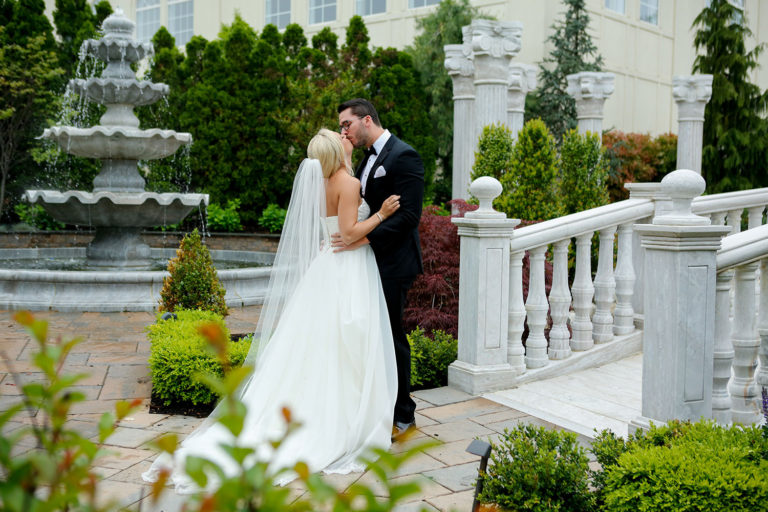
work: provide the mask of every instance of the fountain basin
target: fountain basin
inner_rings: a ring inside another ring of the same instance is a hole
[[[87,96],[91,100],[101,104],[129,104],[135,106],[151,105],[169,93],[169,88],[166,84],[130,79],[121,80],[117,79],[90,78],[88,79],[76,79],[70,80],[69,85],[71,89],[78,94]]]
[[[119,38],[106,38],[95,40],[91,39],[84,41],[81,47],[81,52],[105,62],[135,62],[154,54],[154,48],[152,43],[143,43],[136,41]]]
[[[44,310],[105,312],[128,311],[152,311],[157,309],[164,277],[168,275],[167,271],[113,270],[83,271],[0,269],[0,308],[12,310]],[[223,270],[218,271],[218,276],[226,290],[225,301],[231,307],[262,304],[266,292],[271,268],[262,266]],[[37,249],[0,249],[0,259],[25,258],[32,260],[50,258],[85,258],[85,248],[41,248]],[[274,256],[270,253],[257,253],[245,251],[220,251],[212,250],[211,255],[217,261],[237,260],[247,263],[270,264]],[[176,255],[173,249],[152,249],[152,258],[168,258]]]
[[[163,158],[172,155],[183,145],[191,143],[192,139],[191,134],[169,130],[154,129],[142,130],[137,128],[108,126],[97,125],[89,128],[79,128],[67,126],[59,126],[45,129],[42,138],[54,141],[67,152],[80,157],[119,160],[151,160]]]
[[[128,227],[148,227],[175,224],[184,219],[194,208],[205,207],[208,202],[208,194],[152,193],[154,192],[126,193],[108,191],[90,192],[79,191],[27,190],[24,196],[30,203],[40,203],[48,213],[61,222],[74,225]]]

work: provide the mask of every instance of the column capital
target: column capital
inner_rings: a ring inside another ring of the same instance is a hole
[[[598,72],[582,72],[566,76],[568,82],[567,93],[575,99],[578,119],[587,118],[603,118],[603,109],[605,100],[614,92],[615,76],[613,73]]]
[[[474,64],[471,58],[471,52],[468,45],[460,44],[444,45],[444,51],[445,55],[444,66],[452,80],[453,86],[454,100],[459,99],[474,99]]]
[[[524,113],[525,101],[526,95],[531,91],[535,89],[537,85],[537,75],[538,67],[534,65],[512,62],[509,67],[508,82],[508,111],[515,112]]]
[[[673,96],[678,106],[678,121],[704,121],[704,115],[705,107],[711,97],[713,75],[699,74],[701,75],[695,75],[673,76]]]
[[[472,20],[472,24],[463,28],[464,42],[470,47],[475,65],[475,81],[482,83],[502,83],[506,86],[509,61],[521,50],[522,23],[516,22],[506,22],[482,19]]]

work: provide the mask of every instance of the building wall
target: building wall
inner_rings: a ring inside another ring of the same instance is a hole
[[[692,25],[694,18],[705,5],[706,0],[659,0],[658,26],[639,20],[640,0],[625,0],[625,14],[620,14],[605,8],[605,0],[586,0],[591,19],[590,32],[604,60],[604,70],[616,73],[616,91],[606,102],[604,126],[630,132],[648,132],[655,134],[677,131],[677,114],[671,91],[672,76],[690,74],[695,56]],[[523,22],[522,48],[515,60],[538,65],[548,54],[552,47],[545,41],[551,33],[550,28],[564,10],[561,0],[471,0],[473,5],[501,20],[514,20]],[[410,9],[407,0],[386,0],[386,13],[364,16],[373,46],[405,48],[417,34],[416,19],[433,11],[435,6]],[[216,38],[222,26],[232,23],[236,12],[258,31],[262,29],[266,21],[265,0],[194,0],[194,33],[209,39]],[[309,25],[309,0],[291,0],[291,22],[303,26],[308,39],[327,25],[338,34],[342,43],[349,18],[356,14],[355,0],[336,0],[336,21]],[[768,0],[744,0],[746,16],[753,35],[768,34]],[[768,52],[761,56],[761,68],[754,73],[753,79],[763,89],[768,88]],[[112,6],[122,8],[127,16],[135,20],[137,0],[111,0]],[[167,26],[168,20],[167,0],[161,0],[161,24]],[[758,41],[754,36],[746,47],[753,48]],[[54,0],[46,0],[47,7],[52,11]]]

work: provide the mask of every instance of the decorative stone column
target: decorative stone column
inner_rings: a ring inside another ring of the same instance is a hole
[[[589,131],[601,135],[604,106],[605,101],[614,91],[615,74],[611,73],[597,72],[582,72],[566,76],[568,82],[567,93],[575,99],[579,133],[583,134]]]
[[[690,169],[701,175],[701,168],[704,114],[706,105],[711,97],[713,75],[699,75],[677,76],[673,77],[673,96],[678,107],[678,130],[677,161],[676,168],[681,169]]]
[[[712,397],[716,272],[716,253],[720,247],[722,238],[731,228],[711,225],[708,218],[691,213],[691,201],[705,190],[705,182],[701,176],[691,170],[676,170],[662,180],[661,191],[672,199],[669,211],[655,215],[652,224],[636,225],[634,229],[641,234],[644,253],[645,279],[642,399],[642,416],[631,423],[630,428],[647,428],[648,421],[661,422],[677,419],[694,421],[712,415]]]
[[[527,94],[536,88],[537,84],[537,66],[512,62],[509,68],[509,79],[507,99],[507,124],[515,140],[524,123],[525,103]]]
[[[458,359],[448,367],[448,385],[472,394],[505,388],[520,371],[508,363],[508,347],[507,343],[509,300],[510,239],[519,220],[506,218],[506,214],[493,210],[491,201],[502,192],[502,186],[496,179],[486,176],[474,181],[470,187],[472,195],[479,199],[480,207],[475,211],[469,212],[462,218],[455,218],[451,221],[457,225],[460,238],[460,274]]]
[[[522,24],[518,22],[510,22],[476,19],[469,25],[469,29],[464,31],[464,43],[470,45],[475,71],[474,83],[475,89],[475,129],[474,148],[484,126],[495,123],[507,124],[507,98],[509,67],[510,61],[519,51],[521,47]]]
[[[474,159],[475,137],[474,106],[475,97],[474,90],[474,66],[471,58],[471,51],[468,46],[460,44],[444,45],[445,59],[444,65],[453,83],[453,153],[452,198],[468,199],[471,171]]]

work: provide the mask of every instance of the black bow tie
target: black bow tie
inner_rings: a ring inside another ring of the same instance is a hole
[[[367,159],[372,155],[377,155],[377,152],[374,146],[372,145],[371,147],[365,150],[364,151],[364,158]]]

